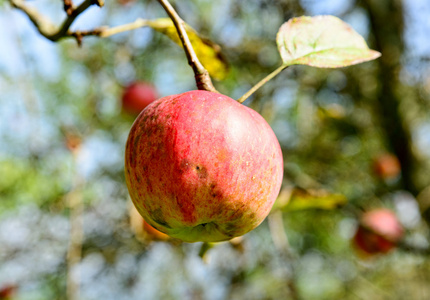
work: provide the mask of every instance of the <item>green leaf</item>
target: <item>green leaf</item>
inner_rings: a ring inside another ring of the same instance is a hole
[[[198,34],[192,27],[185,23],[185,28],[187,32],[188,36],[196,54],[200,61],[214,79],[221,80],[227,76],[229,69],[229,67],[224,57],[221,52],[221,47],[209,40],[198,35]],[[174,41],[174,42],[182,47],[182,44],[177,33],[177,31],[171,19],[166,18],[157,19],[148,21],[148,26],[164,34]]]
[[[378,58],[381,54],[379,52],[369,49],[363,37],[356,32],[346,23],[336,17],[327,15],[311,17],[305,16],[292,19],[282,25],[279,30],[277,36],[277,45],[282,59],[285,66],[299,64],[323,68],[334,68],[343,67],[360,63]]]
[[[307,190],[298,188],[290,188],[288,189],[283,189],[277,199],[274,208],[280,209],[284,211],[294,211],[310,209],[319,209],[330,210],[338,208],[344,205],[347,201],[346,196],[339,194],[332,194],[325,190],[321,189],[311,189]]]

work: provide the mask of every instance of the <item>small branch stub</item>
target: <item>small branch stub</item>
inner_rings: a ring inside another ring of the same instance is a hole
[[[71,0],[64,0],[64,10],[69,17],[73,12],[74,8],[73,1]]]

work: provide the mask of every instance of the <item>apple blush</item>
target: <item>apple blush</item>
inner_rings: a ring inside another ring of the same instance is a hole
[[[268,215],[279,192],[283,176],[283,158],[279,143],[274,133],[263,117],[253,110],[224,95],[206,91],[190,91],[182,94],[164,97],[150,104],[136,119],[130,131],[126,145],[125,162],[125,177],[131,198],[138,211],[149,225],[170,236],[188,242],[215,242],[228,240],[243,235],[257,227]]]

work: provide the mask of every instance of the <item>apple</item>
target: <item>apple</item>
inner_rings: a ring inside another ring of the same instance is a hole
[[[133,115],[137,115],[152,102],[158,99],[158,94],[156,88],[152,84],[145,82],[137,81],[132,83],[125,88],[123,92],[122,99],[122,107],[124,111],[128,113]]]
[[[130,4],[132,4],[137,0],[118,0],[118,3],[123,6],[126,6]]]
[[[387,253],[391,250],[396,247],[397,243],[402,239],[404,232],[403,228],[395,214],[390,210],[381,208],[366,212],[362,216],[353,240],[355,246],[365,254],[370,255],[381,253]]]
[[[400,162],[399,162],[398,158],[394,155],[392,154],[386,153],[377,157],[374,161],[373,165],[374,171],[378,177],[384,180],[394,179],[395,178],[400,174],[401,170]]]
[[[14,284],[7,284],[0,288],[0,300],[3,300],[12,299],[16,293],[18,288],[18,286]]]
[[[279,143],[273,131],[263,117],[253,110],[222,94],[198,90],[162,98],[149,105],[136,119],[130,131],[126,145],[125,156],[125,177],[131,198],[138,211],[151,226],[162,232],[186,242],[215,242],[228,240],[246,233],[257,227],[269,213],[280,190],[283,174],[283,158]]]
[[[75,133],[71,132],[66,132],[65,135],[65,145],[68,150],[74,154],[75,154],[81,149],[82,143],[82,137],[79,135]]]

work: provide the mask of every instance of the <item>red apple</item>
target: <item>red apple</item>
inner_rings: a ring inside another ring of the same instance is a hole
[[[376,209],[363,214],[353,240],[356,247],[360,250],[369,255],[380,253],[386,253],[395,248],[397,244],[403,236],[403,228],[395,214],[391,210],[385,209]]]
[[[75,154],[78,152],[81,147],[82,143],[82,137],[79,135],[72,132],[66,132],[65,135],[65,145],[67,149],[71,152]]]
[[[122,107],[124,111],[131,114],[136,115],[138,114],[151,103],[157,99],[158,99],[158,94],[155,87],[149,83],[143,82],[135,82],[125,87],[122,98]]]
[[[387,179],[391,179],[395,178],[400,174],[401,170],[400,162],[396,156],[392,154],[387,153],[382,155],[381,155],[374,160],[373,167],[376,174],[376,175],[382,179],[386,180]]]
[[[18,288],[18,286],[14,284],[7,284],[0,288],[0,300],[5,300],[12,299],[16,293]]]
[[[164,233],[187,242],[205,241],[212,242],[227,240],[245,234],[259,225],[268,214],[279,192],[283,175],[283,160],[280,146],[273,131],[264,119],[255,111],[224,95],[206,91],[192,91],[181,94],[165,97],[149,105],[136,119],[130,131],[126,146],[125,165],[125,176],[131,198],[138,211],[151,226]]]
[[[135,2],[137,0],[118,0],[118,3],[123,6],[126,6]]]

